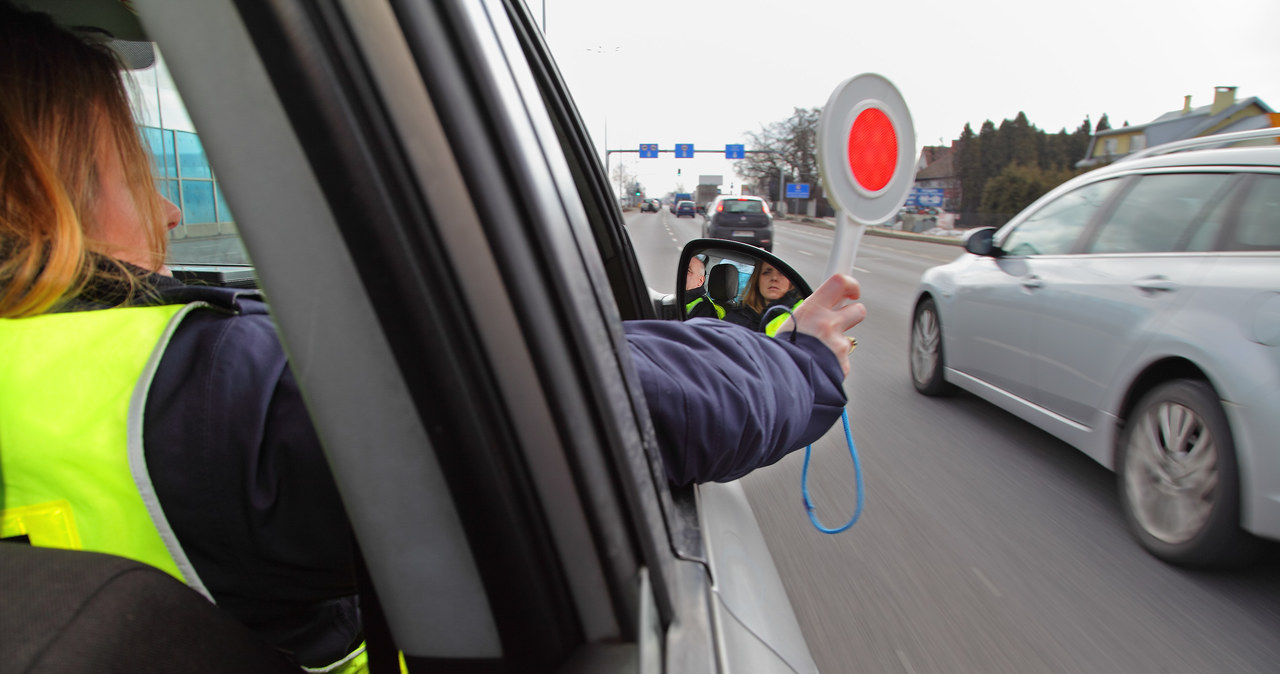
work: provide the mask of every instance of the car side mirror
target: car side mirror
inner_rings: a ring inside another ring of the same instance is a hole
[[[969,231],[964,237],[964,249],[968,252],[978,256],[1000,257],[1004,253],[994,242],[994,235],[997,230],[992,227],[981,227]]]
[[[753,294],[748,292],[753,279],[777,273],[784,282],[777,282],[767,287],[762,295],[757,287],[765,284],[757,280],[756,302],[798,301],[808,297],[812,291],[805,279],[789,265],[773,254],[751,245],[734,241],[715,239],[695,239],[688,242],[683,249],[677,269],[676,293],[679,316],[682,320],[697,317],[712,317],[731,320],[739,313],[745,310],[743,306]],[[779,294],[778,298],[764,297],[770,294]]]

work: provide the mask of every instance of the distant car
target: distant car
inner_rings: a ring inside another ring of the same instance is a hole
[[[676,217],[682,217],[687,216],[692,218],[696,216],[696,212],[694,204],[692,201],[681,201],[676,204],[675,211]]]
[[[641,212],[658,212],[660,207],[660,202],[656,199],[647,199],[642,201],[640,208]]]
[[[704,237],[734,240],[758,246],[768,251],[772,251],[773,219],[767,203],[761,197],[751,196],[733,196],[723,195],[717,197],[707,206],[703,232]]]
[[[1280,540],[1280,247],[1280,146],[1188,150],[1177,152],[1156,148],[1068,181],[1038,200],[1000,229],[984,228],[970,232],[961,258],[925,272],[914,304],[909,367],[915,389],[930,396],[962,388],[1048,431],[1117,473],[1121,509],[1137,541],[1157,558],[1185,566],[1225,566],[1250,559],[1259,547],[1254,536]]]

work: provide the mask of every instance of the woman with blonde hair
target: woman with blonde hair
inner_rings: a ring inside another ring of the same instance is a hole
[[[108,47],[63,29],[47,16],[0,3],[0,346],[0,508],[8,537],[21,534],[31,545],[111,553],[159,567],[203,594],[300,665],[325,667],[355,653],[360,642],[352,536],[339,498],[266,306],[257,292],[182,285],[165,268],[167,231],[182,218],[178,208],[158,194],[120,75],[122,63]]]
[[[785,274],[768,263],[761,261],[756,266],[746,285],[743,299],[735,309],[726,316],[727,320],[774,337],[789,316],[789,312],[780,310],[770,313],[774,307],[784,307],[791,310],[797,309],[804,299]]]

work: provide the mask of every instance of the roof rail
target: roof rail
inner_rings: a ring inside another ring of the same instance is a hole
[[[1148,148],[1122,157],[1119,161],[1125,162],[1145,157],[1158,156],[1186,150],[1208,147],[1224,146],[1236,142],[1267,138],[1280,138],[1280,128],[1264,128],[1251,130],[1221,134],[1215,134],[1167,143]]]

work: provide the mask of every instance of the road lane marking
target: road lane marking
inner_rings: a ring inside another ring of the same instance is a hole
[[[997,599],[1001,597],[1001,593],[996,588],[977,567],[971,567],[971,569],[987,587]]]
[[[901,649],[895,649],[896,654],[905,671],[909,674],[916,674],[916,670],[912,667],[905,654]]]

